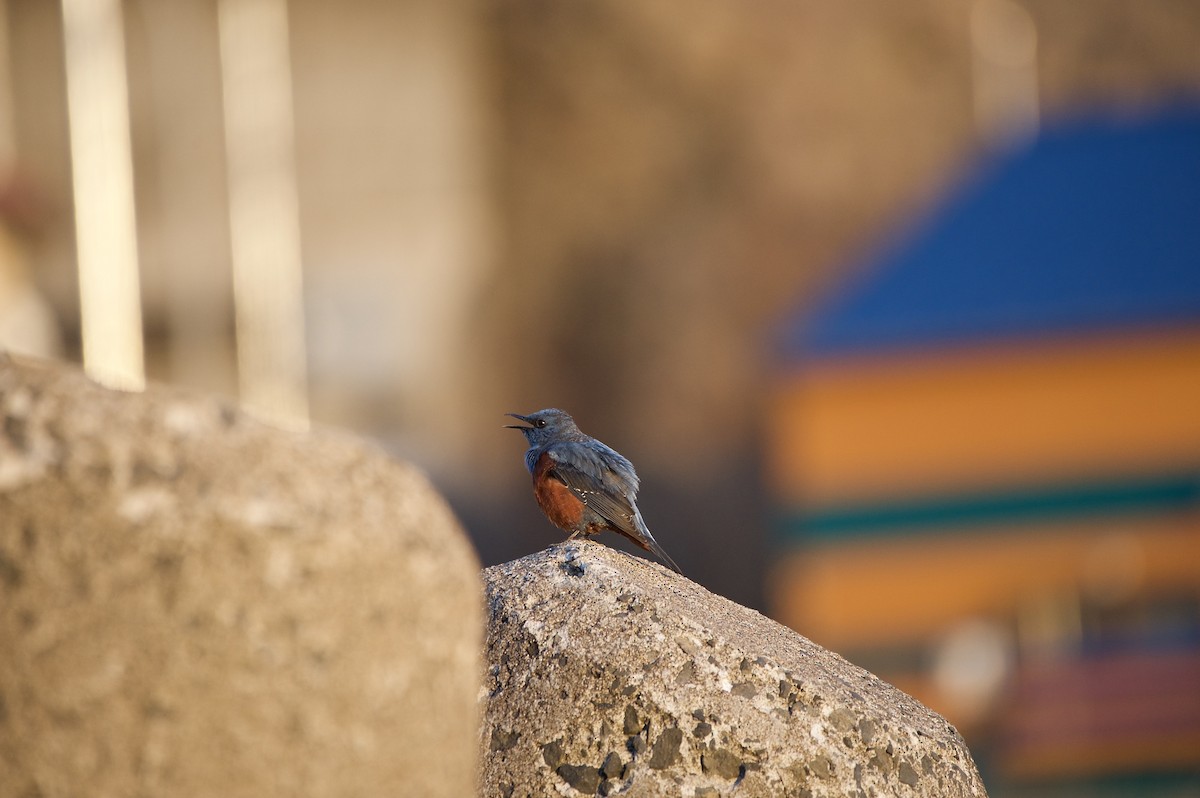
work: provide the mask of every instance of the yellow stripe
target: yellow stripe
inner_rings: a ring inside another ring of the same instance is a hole
[[[1171,334],[974,350],[896,360],[857,361],[816,365],[785,382],[777,393],[769,442],[771,475],[783,500],[811,506],[865,499],[884,499],[920,493],[988,488],[1001,484],[1029,484],[1055,477],[1086,478],[1151,470],[1173,470],[1200,464],[1200,330]]]
[[[770,574],[772,617],[819,643],[836,650],[873,647],[934,638],[959,620],[974,616],[996,614],[1011,616],[1032,599],[1077,594],[1081,591],[1139,591],[1146,585],[1194,590],[1200,582],[1200,517],[1194,515],[1160,518],[1134,517],[1075,524],[965,533],[870,540],[793,550],[781,559]]]

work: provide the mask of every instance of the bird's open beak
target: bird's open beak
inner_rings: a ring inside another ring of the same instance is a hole
[[[530,423],[527,417],[512,413],[506,413],[505,415],[515,418],[528,424]],[[522,430],[532,429],[532,426],[512,425],[504,425],[504,428],[508,428]]]

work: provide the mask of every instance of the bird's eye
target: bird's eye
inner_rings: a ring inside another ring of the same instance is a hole
[[[534,422],[535,427],[539,428],[544,428],[547,423],[545,419],[539,419]]]

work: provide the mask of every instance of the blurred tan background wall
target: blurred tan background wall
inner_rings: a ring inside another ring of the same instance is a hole
[[[585,428],[631,457],[643,475],[642,509],[656,536],[694,578],[720,593],[760,607],[765,511],[757,466],[763,375],[769,364],[771,323],[786,310],[809,303],[883,234],[914,215],[977,153],[997,144],[995,118],[979,107],[989,61],[971,27],[979,4],[955,0],[749,3],[359,2],[336,4],[298,0],[288,3],[310,402],[315,422],[359,429],[427,468],[464,517],[487,563],[539,549],[557,537],[530,502],[517,437],[500,429],[501,413],[557,405],[571,410]],[[231,394],[238,392],[216,2],[123,2],[147,363],[150,378]],[[47,337],[43,349],[79,357],[79,329],[60,9],[54,2],[6,1],[7,42],[5,220],[13,243],[4,268],[37,288],[62,343]],[[1036,34],[1033,105],[1042,119],[1113,105],[1132,115],[1200,91],[1200,6],[1189,0],[1023,1]]]

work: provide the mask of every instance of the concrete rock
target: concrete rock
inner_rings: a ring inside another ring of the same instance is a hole
[[[69,796],[467,795],[474,792],[482,614],[477,560],[446,506],[420,474],[345,436],[283,432],[248,419],[227,405],[159,388],[135,395],[102,389],[74,370],[0,357],[0,795]]]
[[[587,794],[641,796],[986,796],[964,740],[943,719],[897,689],[762,615],[715,595],[661,567],[589,541],[567,543],[484,571],[488,606],[486,705],[481,741],[483,795],[509,797]]]

